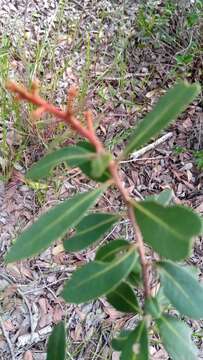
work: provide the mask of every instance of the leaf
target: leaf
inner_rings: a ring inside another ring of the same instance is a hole
[[[180,82],[170,89],[167,92],[159,101],[156,105],[154,109],[141,121],[139,123],[136,128],[133,136],[124,150],[123,154],[125,156],[144,145],[153,137],[158,135],[161,130],[165,128],[168,124],[177,118],[188,106],[195,98],[199,94],[201,89],[199,84],[190,84],[186,82]]]
[[[47,360],[65,360],[66,344],[65,334],[65,330],[64,323],[63,322],[59,322],[54,328],[51,335],[50,336],[48,342],[47,356]]]
[[[201,223],[198,215],[194,213],[191,209],[181,206],[174,206],[166,207],[155,202],[146,201],[134,203],[135,211],[135,215],[139,226],[143,235],[144,241],[148,244],[161,256],[174,260],[181,260],[188,256],[191,248],[192,238],[200,233]]]
[[[120,239],[111,241],[110,242],[99,249],[96,254],[95,260],[105,262],[109,262],[115,259],[116,256],[120,253],[127,250],[129,247],[130,243],[122,239]]]
[[[87,247],[96,241],[100,239],[101,236],[109,230],[116,221],[118,221],[119,217],[118,215],[105,213],[97,213],[91,214],[83,218],[76,228],[76,234],[70,238],[64,240],[64,247],[66,251],[79,251]]]
[[[110,174],[108,169],[107,169],[103,172],[101,176],[94,176],[92,173],[92,161],[87,161],[84,163],[79,165],[80,168],[83,172],[86,175],[90,178],[98,182],[104,182],[110,179],[111,178],[111,174]],[[80,141],[78,144],[78,146],[83,148],[91,152],[94,156],[95,158],[95,150],[93,146],[89,143],[86,141]],[[96,175],[98,175],[97,173]]]
[[[66,147],[55,151],[45,156],[39,161],[33,165],[29,171],[27,172],[26,177],[29,179],[35,180],[39,180],[40,178],[47,177],[52,169],[56,166],[65,161],[67,162],[68,166],[72,167],[76,167],[80,165],[90,159],[93,158],[94,154],[85,149],[78,146],[69,146],[71,147]]]
[[[138,255],[138,257],[134,267],[132,271],[129,275],[127,279],[127,282],[131,283],[129,284],[136,287],[140,286],[141,282],[142,284],[141,267],[139,257]]]
[[[157,292],[156,298],[160,307],[162,311],[165,310],[167,310],[170,306],[171,308],[171,304],[168,298],[165,296],[164,291],[162,285],[159,289],[158,294]]]
[[[159,318],[161,315],[161,310],[159,306],[158,299],[155,297],[151,297],[145,300],[145,312],[149,314],[153,317],[153,319]]]
[[[107,153],[103,153],[105,154],[97,154],[96,158],[92,160],[91,165],[92,170],[91,171],[91,176],[94,178],[100,178],[103,174],[107,168],[109,164],[112,159],[112,158],[111,154]]]
[[[130,247],[128,251],[122,256],[109,263],[105,263],[98,261],[94,261],[87,264],[74,272],[71,278],[65,285],[62,295],[66,302],[78,304],[97,298],[103,295],[107,294],[116,288],[128,275],[134,265],[136,258],[136,254],[133,248]]]
[[[180,266],[169,261],[162,261],[158,263],[158,269],[161,275],[161,281],[165,294],[170,301],[173,306],[182,314],[194,319],[203,319],[203,288],[196,278],[194,274]]]
[[[155,201],[162,205],[168,205],[171,201],[173,195],[173,191],[170,189],[166,189],[164,190],[158,194],[149,196],[145,200],[152,201],[150,200]]]
[[[116,309],[119,311],[129,313],[134,313],[136,314],[140,311],[138,301],[132,289],[127,283],[123,282],[114,290],[107,295],[107,299],[110,304]]]
[[[125,344],[122,350],[120,360],[147,360],[149,359],[148,348],[148,338],[146,325],[144,321],[143,321],[138,324],[137,328],[130,333],[127,340],[126,339]]]
[[[197,350],[191,340],[191,331],[189,327],[182,321],[170,316],[166,315],[161,315],[163,316],[155,321],[157,325],[160,333],[161,339],[165,348],[173,360],[197,360]]]
[[[41,251],[49,247],[52,242],[56,240],[67,232],[67,230],[77,224],[82,218],[90,207],[94,205],[99,196],[100,196],[106,187],[103,187],[92,191],[78,194],[58,205],[43,215],[32,225],[19,236],[16,241],[7,254],[5,258],[7,262],[12,262],[26,258],[37,254]]]
[[[123,348],[124,347],[129,335],[132,331],[128,330],[122,330],[118,336],[118,337],[113,339],[112,341],[112,345],[113,349],[117,351],[121,351]]]

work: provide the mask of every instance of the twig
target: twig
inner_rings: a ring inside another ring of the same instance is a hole
[[[10,351],[11,357],[12,360],[15,360],[15,356],[12,344],[10,340],[7,332],[4,326],[3,321],[0,315],[0,325],[2,329],[2,331],[8,345]]]
[[[170,132],[168,133],[167,133],[153,142],[137,151],[131,154],[131,159],[132,157],[134,161],[135,160],[139,157],[143,155],[147,152],[153,149],[167,140],[173,136],[173,134],[174,133]],[[125,162],[126,161],[121,161],[121,163]]]
[[[24,301],[28,309],[28,311],[30,319],[31,338],[32,340],[34,332],[33,323],[33,319],[32,312],[30,304],[25,295],[17,286],[16,289],[16,290]],[[10,277],[5,274],[4,274],[0,272],[0,276],[5,279],[11,284],[15,284],[16,285],[15,281],[11,280]]]
[[[28,101],[38,106],[38,108],[35,112],[39,110],[41,115],[42,110],[50,113],[59,119],[59,120],[69,124],[79,135],[81,135],[90,141],[91,144],[95,146],[97,153],[105,152],[103,145],[95,133],[93,128],[92,117],[86,113],[86,119],[89,127],[85,128],[76,118],[73,113],[73,101],[76,94],[76,91],[74,87],[70,88],[68,92],[68,107],[66,111],[63,111],[56,107],[52,104],[50,104],[43,99],[31,88],[31,91],[27,90],[24,86],[11,82],[7,83],[7,88],[11,91],[17,94],[17,100],[23,99]],[[118,170],[118,165],[115,160],[111,160],[108,167],[109,171],[112,175],[112,179],[116,186],[119,190],[128,209],[128,214],[133,226],[136,235],[137,241],[136,246],[138,250],[140,256],[140,260],[142,268],[144,288],[144,293],[146,298],[150,296],[150,292],[148,280],[148,267],[146,263],[145,256],[145,249],[143,240],[141,232],[135,218],[132,201],[127,190],[124,186],[122,180],[119,175]],[[154,147],[158,144],[160,144],[160,139],[157,140],[144,149],[142,149],[142,153],[148,150],[145,149],[150,149]],[[166,139],[166,134],[164,137],[164,142]],[[161,141],[163,143],[163,136]],[[167,133],[167,139],[169,136]]]
[[[136,221],[135,215],[134,213],[134,209],[132,205],[129,205],[128,207],[128,211],[129,217],[132,223],[136,236],[137,244],[138,246],[137,247],[140,257],[140,261],[142,268],[143,277],[144,289],[145,298],[149,298],[150,296],[150,289],[148,279],[148,264],[146,263],[145,252],[144,242],[142,236],[140,229]]]

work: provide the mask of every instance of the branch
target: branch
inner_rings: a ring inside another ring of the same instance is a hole
[[[93,144],[98,152],[103,152],[104,150],[102,143],[98,140],[97,136],[88,129],[83,126],[73,113],[72,108],[72,103],[74,99],[73,92],[73,87],[68,91],[69,98],[68,103],[68,107],[67,111],[63,111],[54,105],[47,102],[39,96],[37,92],[32,89],[29,92],[25,87],[14,82],[9,81],[7,84],[7,89],[17,94],[16,99],[19,100],[26,100],[31,103],[36,105],[38,108],[34,112],[34,117],[39,117],[43,112],[47,112],[55,116],[57,121],[68,123],[72,129],[76,131],[80,135],[85,138],[89,140],[91,144]],[[76,95],[76,88],[75,90],[75,97]]]
[[[38,117],[42,115],[42,113],[47,112],[55,116],[57,121],[62,121],[69,124],[78,134],[86,138],[91,144],[95,146],[97,153],[105,152],[103,145],[95,133],[93,125],[93,117],[91,111],[87,111],[84,115],[87,123],[87,128],[85,128],[75,116],[73,107],[75,98],[77,94],[77,91],[75,87],[71,87],[68,92],[67,103],[67,107],[66,111],[63,111],[51,104],[50,104],[40,97],[38,93],[38,84],[33,83],[30,91],[23,86],[12,82],[8,82],[7,87],[9,90],[17,94],[17,100],[23,99],[35,104],[38,108],[34,112],[34,116]],[[112,160],[109,165],[109,170],[112,176],[113,181],[119,190],[127,207],[129,217],[132,223],[137,239],[137,246],[140,257],[140,260],[142,268],[145,298],[149,298],[150,294],[148,276],[148,267],[145,258],[145,251],[144,244],[141,232],[135,218],[135,216],[132,204],[132,200],[129,196],[128,191],[126,190],[118,173],[118,165],[116,161]],[[152,148],[152,144],[149,144],[147,149]],[[155,142],[157,145],[158,141]]]
[[[144,147],[139,150],[138,150],[131,154],[132,161],[133,160],[135,160],[146,153],[148,151],[153,149],[170,138],[174,135],[172,134],[174,133],[170,132],[164,135],[148,145]],[[121,162],[122,164],[122,161]]]

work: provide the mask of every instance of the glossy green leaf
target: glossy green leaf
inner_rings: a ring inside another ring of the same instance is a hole
[[[109,164],[112,159],[112,158],[111,154],[107,153],[103,153],[105,154],[97,154],[96,158],[91,161],[91,168],[92,168],[91,172],[91,176],[94,178],[100,178],[103,174],[107,168]]]
[[[162,342],[165,348],[173,360],[198,360],[197,354],[197,350],[192,342],[191,337],[192,330],[182,321],[170,316],[166,315],[161,315],[163,316],[155,321],[158,327]]]
[[[137,298],[134,293],[132,289],[127,283],[123,282],[115,289],[107,295],[107,299],[110,304],[116,309],[119,311],[129,313],[133,313],[137,314],[139,311],[139,306]]]
[[[90,159],[94,157],[95,155],[87,150],[78,146],[69,146],[71,147],[66,147],[55,151],[45,156],[31,167],[31,169],[27,172],[26,177],[35,181],[41,179],[39,178],[47,177],[52,169],[64,161],[67,162],[68,166],[72,167],[76,167],[80,165]]]
[[[201,227],[200,217],[190,209],[182,206],[174,206],[166,207],[155,202],[147,201],[143,201],[135,203],[135,213],[137,221],[143,235],[144,241],[148,244],[161,256],[174,260],[179,260],[183,259],[189,255],[192,244],[192,238],[200,233]]]
[[[92,191],[78,194],[58,205],[43,215],[32,225],[23,232],[17,239],[7,254],[6,259],[7,262],[12,262],[26,258],[35,255],[49,247],[51,243],[64,235],[68,229],[76,225],[82,218],[87,210],[96,203],[97,199],[101,195],[105,188],[105,187]]]
[[[159,318],[161,315],[161,311],[158,300],[156,297],[151,297],[145,300],[145,312],[151,315],[153,319]]]
[[[138,324],[137,328],[130,333],[127,340],[126,339],[125,344],[122,350],[120,360],[147,360],[149,359],[148,346],[148,337],[146,325],[144,321],[143,321]]]
[[[114,223],[118,221],[119,217],[118,215],[105,213],[95,213],[85,216],[81,221],[76,228],[76,234],[70,238],[64,240],[64,247],[66,251],[79,251],[86,248],[94,242],[100,239],[102,235],[110,229]]]
[[[130,243],[122,239],[117,239],[119,240],[113,240],[99,249],[96,254],[95,260],[105,262],[109,262],[115,259],[116,256],[122,252],[125,252],[129,247]]]
[[[65,360],[66,356],[65,351],[66,353],[66,346],[65,329],[64,324],[65,323],[61,322],[55,326],[50,336],[48,341],[47,356],[46,360]]]
[[[170,189],[166,189],[164,190],[158,194],[152,195],[147,197],[146,200],[153,201],[155,201],[162,205],[169,205],[169,204],[171,201],[173,195],[173,191]]]
[[[106,263],[98,261],[94,261],[87,264],[74,272],[71,278],[65,285],[62,295],[66,302],[78,304],[97,298],[103,295],[107,294],[115,289],[128,275],[134,265],[136,258],[136,254],[133,248],[129,248],[128,252],[127,252],[120,257],[109,263]]]
[[[129,275],[126,281],[131,285],[135,287],[141,286],[140,285],[142,282],[142,276],[141,267],[140,263],[139,256],[138,257],[134,267],[132,271]]]
[[[129,334],[133,331],[127,330],[122,330],[118,336],[112,340],[112,345],[113,349],[117,351],[121,351],[125,345],[125,344],[128,339]]]
[[[169,261],[162,261],[158,263],[158,269],[161,275],[161,283],[163,287],[165,294],[170,301],[173,306],[182,314],[194,319],[203,319],[203,288],[194,275],[194,274],[185,269],[179,265],[173,263]]]
[[[168,124],[177,118],[188,106],[195,98],[200,92],[201,88],[199,84],[190,84],[186,82],[180,82],[170,89],[167,92],[159,101],[156,105],[154,109],[137,125],[135,132],[124,151],[125,156],[144,145],[153,137],[158,135],[161,130],[165,128]]]
[[[163,310],[168,310],[171,306],[171,304],[169,300],[166,296],[164,292],[163,287],[161,286],[156,296],[156,298],[160,307],[163,313]]]
[[[107,168],[104,172],[103,172],[101,176],[97,176],[99,175],[97,173],[95,177],[92,173],[92,161],[87,161],[82,164],[79,165],[80,168],[83,172],[86,175],[90,178],[98,182],[104,182],[110,179],[112,177]],[[84,149],[89,151],[92,152],[93,155],[95,155],[95,150],[93,146],[89,143],[86,141],[80,141],[78,144],[78,146],[84,148]]]

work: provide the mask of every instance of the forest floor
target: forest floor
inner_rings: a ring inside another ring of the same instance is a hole
[[[203,82],[203,67],[202,10],[200,0],[192,3],[184,0],[184,6],[176,4],[172,1],[147,1],[144,6],[142,1],[126,0],[62,0],[0,0],[0,104],[1,108],[0,129],[0,165],[1,169],[0,192],[0,344],[0,359],[45,360],[47,339],[54,325],[64,317],[66,321],[68,345],[67,360],[117,360],[119,355],[111,350],[111,339],[122,327],[129,328],[137,321],[137,316],[126,316],[112,308],[104,298],[91,303],[77,306],[65,304],[59,296],[65,281],[77,267],[94,258],[95,247],[79,253],[65,253],[60,241],[35,258],[6,266],[3,258],[13,239],[42,213],[60,201],[79,191],[95,188],[94,182],[87,179],[78,169],[66,170],[59,168],[46,183],[25,183],[22,176],[30,166],[46,152],[77,141],[73,133],[64,127],[53,127],[50,117],[34,126],[30,116],[33,106],[14,102],[12,97],[5,88],[5,81],[9,78],[28,85],[35,77],[41,81],[41,95],[60,106],[65,105],[67,87],[74,83],[80,88],[78,112],[90,107],[94,111],[97,133],[114,155],[119,153],[136,122],[151,109],[159,97],[178,79]],[[131,195],[139,199],[151,194],[155,194],[168,187],[173,189],[175,202],[188,205],[203,214],[203,134],[202,95],[187,110],[166,132],[170,134],[167,140],[137,159],[122,163],[120,172]],[[99,201],[99,208],[105,211],[113,210],[118,211],[124,206],[116,190],[112,190]],[[103,242],[123,236],[131,241],[133,235],[130,224],[122,220],[106,236]],[[195,241],[194,252],[187,262],[198,267],[203,282],[203,243],[201,237]],[[195,341],[199,349],[199,358],[203,358],[202,322],[190,321]],[[157,341],[149,347],[152,360],[169,358]]]

